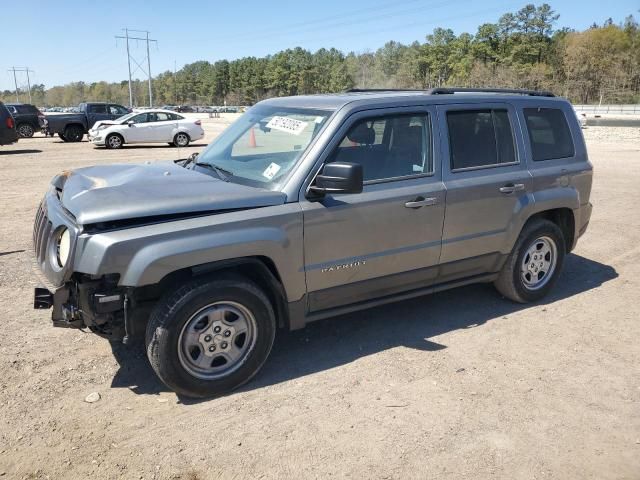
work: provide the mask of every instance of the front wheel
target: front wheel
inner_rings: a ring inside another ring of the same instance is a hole
[[[216,279],[197,279],[169,294],[158,303],[151,315],[147,328],[146,337],[147,353],[154,371],[167,386],[182,395],[201,398],[221,395],[239,387],[253,377],[266,361],[274,341],[276,325],[274,311],[267,297],[256,285],[240,276]]]
[[[183,132],[178,132],[174,137],[174,145],[178,147],[185,147],[189,145],[190,141],[189,135]]]
[[[121,148],[124,142],[122,137],[118,134],[111,134],[106,137],[105,142],[105,147],[108,149],[117,149]]]
[[[561,271],[565,256],[565,241],[563,233],[556,224],[548,220],[538,219],[527,224],[521,233],[512,252],[507,260],[494,284],[500,293],[506,297],[516,302],[525,303],[539,300],[546,295],[553,286]]]

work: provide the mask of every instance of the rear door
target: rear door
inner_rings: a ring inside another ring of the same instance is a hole
[[[317,201],[311,201],[303,195],[300,200],[304,215],[304,234],[305,268],[308,294],[309,310],[313,312],[369,300],[428,286],[435,277],[440,253],[442,227],[444,215],[444,190],[439,163],[439,148],[432,132],[435,109],[424,107],[412,107],[360,112],[349,117],[325,152],[322,162],[352,162],[362,164],[365,182],[361,194],[327,194]]]
[[[447,194],[441,259],[440,282],[496,270],[503,255],[509,253],[512,247],[514,230],[518,228],[518,212],[533,201],[532,190],[532,181],[523,157],[523,146],[515,109],[510,103],[485,103],[472,105],[443,105],[438,107],[438,113],[443,154],[443,173]]]
[[[153,142],[169,142],[173,141],[173,136],[178,122],[172,118],[172,115],[164,112],[156,112],[154,121],[151,125]]]
[[[108,113],[106,104],[87,104],[87,115],[88,123],[87,128],[89,129],[98,121],[105,120],[109,120],[113,117]]]

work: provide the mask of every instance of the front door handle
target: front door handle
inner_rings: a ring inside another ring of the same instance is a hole
[[[508,184],[504,186],[499,189],[501,193],[508,194],[524,190],[526,185],[518,183],[520,184]]]
[[[415,199],[411,201],[405,203],[405,207],[410,208],[416,209],[425,206],[430,206],[435,205],[439,202],[436,197],[432,197],[426,198],[420,196]]]

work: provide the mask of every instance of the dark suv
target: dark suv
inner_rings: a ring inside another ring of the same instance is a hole
[[[37,132],[41,131],[45,125],[46,122],[44,114],[36,107],[30,104],[14,103],[5,104],[14,119],[16,123],[16,128],[18,135],[22,138],[30,138]]]
[[[6,145],[14,143],[18,140],[18,136],[15,127],[15,121],[9,111],[4,104],[0,101],[0,145]]]

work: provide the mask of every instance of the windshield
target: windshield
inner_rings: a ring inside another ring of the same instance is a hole
[[[137,112],[131,112],[133,113],[129,113],[115,119],[114,121],[120,122],[123,123],[134,116],[138,114]]]
[[[252,186],[275,189],[293,168],[307,147],[333,112],[322,110],[299,109],[261,106],[250,109],[228,128],[198,156],[197,162],[211,165],[228,172],[230,181]]]

